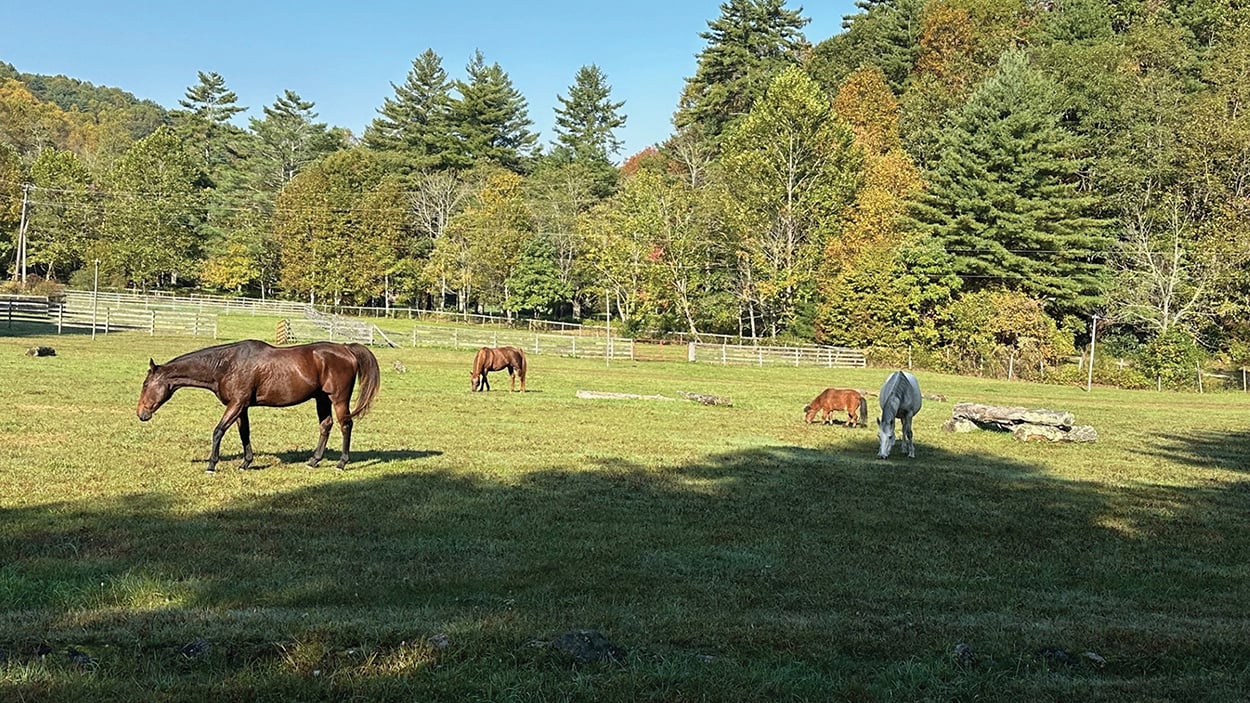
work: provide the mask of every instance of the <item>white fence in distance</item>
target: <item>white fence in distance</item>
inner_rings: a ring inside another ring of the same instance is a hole
[[[193,310],[136,306],[125,300],[111,299],[92,300],[89,292],[86,296],[67,296],[64,302],[56,302],[42,296],[0,296],[0,317],[9,328],[14,321],[54,325],[59,335],[64,328],[91,329],[104,333],[119,331],[144,331],[151,335],[161,334],[217,337],[217,315]]]
[[[782,366],[813,366],[831,368],[866,368],[866,357],[861,350],[842,347],[758,346],[752,345],[708,344],[692,342],[688,343],[688,361],[726,365]]]
[[[82,307],[93,299],[103,306],[128,309],[161,310],[223,314],[240,314],[274,316],[304,316],[313,306],[301,302],[199,295],[191,296],[178,296],[156,292],[96,292],[80,290],[66,290],[63,295],[67,304],[73,307]]]
[[[522,349],[528,354],[548,354],[579,358],[598,358],[632,360],[634,356],[634,341],[626,338],[595,337],[571,334],[559,334],[527,332],[521,330],[480,328],[458,328],[433,325],[414,325],[408,340],[412,346],[438,346],[476,349],[481,347],[514,346]]]

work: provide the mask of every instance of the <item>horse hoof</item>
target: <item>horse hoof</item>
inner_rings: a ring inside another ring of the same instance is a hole
[[[215,468],[211,466],[205,469],[205,474],[215,474],[216,472]]]

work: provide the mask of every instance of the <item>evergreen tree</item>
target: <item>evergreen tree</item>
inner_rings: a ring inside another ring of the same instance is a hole
[[[412,169],[431,168],[445,168],[455,163],[457,149],[450,131],[450,119],[454,101],[451,95],[452,83],[442,65],[442,58],[430,48],[415,59],[403,85],[391,85],[395,92],[394,98],[387,98],[378,110],[379,116],[367,127],[363,138],[366,146],[381,151],[396,152]]]
[[[241,131],[229,124],[229,119],[248,108],[237,105],[237,95],[226,87],[224,78],[216,73],[199,71],[197,75],[199,83],[187,88],[184,99],[178,101],[184,111],[179,114],[178,124],[182,133],[191,139],[203,156],[202,166],[211,175],[227,160],[230,152],[229,140]]]
[[[816,44],[809,70],[827,91],[834,92],[843,79],[855,70],[869,66],[876,66],[884,74],[894,92],[902,93],[907,80],[915,65],[919,50],[920,17],[926,4],[925,0],[875,0],[871,2],[860,1],[855,4],[864,12],[846,17],[843,23],[846,31]]]
[[[608,164],[610,157],[620,152],[622,144],[614,132],[625,125],[626,117],[617,113],[624,103],[610,101],[611,86],[607,84],[606,77],[596,65],[580,67],[567,96],[557,96],[560,106],[556,108],[555,131],[557,135],[555,144],[567,150],[572,159]]]
[[[315,122],[318,113],[313,111],[314,103],[303,99],[295,92],[287,90],[271,105],[263,108],[264,119],[249,119],[251,130],[257,138],[256,148],[251,157],[252,166],[260,175],[262,189],[275,193],[307,165],[344,146],[324,123]]]
[[[709,30],[699,34],[708,43],[698,56],[698,66],[694,77],[687,79],[674,121],[679,130],[693,125],[702,136],[717,142],[731,125],[743,117],[764,93],[774,78],[787,67],[799,64],[808,45],[801,31],[809,20],[801,16],[800,10],[787,10],[784,0],[728,0],[720,5],[721,15],[716,20],[708,22]]]
[[[939,156],[926,178],[930,186],[913,209],[917,222],[939,240],[953,258],[956,273],[964,277],[966,289],[1000,286],[1050,301],[1052,313],[1086,310],[1096,303],[1101,290],[1106,244],[1106,222],[1091,215],[1097,199],[1080,190],[1080,175],[1085,162],[1078,155],[1078,140],[1060,126],[1054,84],[1030,66],[1022,51],[1005,53],[997,72],[981,85],[954,117],[953,124],[941,134]]]
[[[456,86],[461,98],[453,103],[452,116],[452,132],[459,138],[459,150],[452,165],[463,167],[473,166],[480,160],[491,161],[517,173],[526,169],[528,159],[532,157],[538,136],[527,129],[532,125],[527,113],[527,103],[498,63],[486,64],[482,53],[478,50],[466,68],[467,80],[456,81]]]

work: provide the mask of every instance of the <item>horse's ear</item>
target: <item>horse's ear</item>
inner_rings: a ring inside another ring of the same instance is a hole
[[[158,368],[153,359],[151,357],[149,360],[149,373],[153,372],[154,371]]]

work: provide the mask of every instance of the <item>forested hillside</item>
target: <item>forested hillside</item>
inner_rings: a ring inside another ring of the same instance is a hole
[[[697,65],[676,106],[670,139],[638,154],[622,154],[615,136],[628,114],[590,55],[558,102],[554,135],[540,143],[523,96],[486,48],[452,71],[432,49],[420,54],[362,135],[319,122],[315,104],[288,90],[243,126],[226,78],[205,67],[171,109],[65,77],[34,76],[0,63],[0,260],[8,276],[87,282],[98,259],[101,279],[119,287],[178,288],[296,298],[324,303],[480,310],[581,319],[610,313],[629,331],[742,334],[931,353],[934,363],[962,369],[1005,351],[1032,369],[1064,357],[1089,340],[1092,318],[1115,353],[1134,356],[1146,377],[1188,372],[1201,357],[1249,363],[1250,12],[1230,0],[1056,0],[863,0],[836,37],[806,37],[803,13],[782,0],[726,0],[709,20]],[[26,266],[17,252],[25,220]]]

